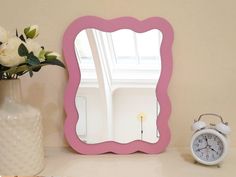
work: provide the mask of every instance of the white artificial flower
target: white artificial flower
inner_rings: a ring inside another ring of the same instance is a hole
[[[18,55],[18,49],[21,43],[23,43],[20,39],[16,37],[11,37],[13,38],[9,38],[7,43],[3,43],[5,44],[1,47],[0,54],[0,64],[4,66],[10,67],[19,65],[20,64],[25,62],[25,58]]]
[[[0,26],[0,42],[3,43],[7,42],[8,40],[8,33],[5,29]]]
[[[4,44],[0,45],[0,54],[6,49],[7,45],[7,43],[2,43]]]
[[[31,26],[30,26],[24,29],[24,34],[25,34],[27,38],[33,39],[37,37],[39,34],[39,29],[38,25],[33,25]]]
[[[38,43],[31,39],[27,39],[26,41],[26,45],[25,45],[29,52],[33,52],[36,57],[39,57],[39,54],[42,49],[40,45]]]

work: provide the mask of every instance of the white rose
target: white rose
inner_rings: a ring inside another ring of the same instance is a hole
[[[39,29],[38,25],[34,25],[30,26],[24,29],[24,32],[27,38],[33,39],[37,37],[39,34]]]
[[[4,44],[0,45],[0,54],[6,49],[7,45],[7,43],[2,43]]]
[[[25,45],[29,52],[33,52],[36,57],[39,57],[39,54],[42,49],[40,45],[36,42],[31,39],[27,39],[26,42],[26,44]]]
[[[15,37],[11,38],[10,38],[6,44],[5,42],[3,46],[1,46],[0,57],[0,64],[4,66],[10,67],[19,65],[20,64],[25,62],[25,58],[20,56],[19,56],[18,52],[18,48],[21,43],[23,43],[19,38]]]
[[[0,42],[3,43],[7,42],[8,40],[8,33],[5,29],[0,26]]]

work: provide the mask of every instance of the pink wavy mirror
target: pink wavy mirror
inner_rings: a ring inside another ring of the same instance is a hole
[[[162,18],[156,17],[152,17],[141,21],[131,17],[124,17],[108,20],[92,16],[87,16],[79,18],[72,22],[65,32],[63,42],[63,51],[69,74],[69,79],[65,94],[65,110],[67,115],[64,128],[66,139],[73,149],[82,154],[99,154],[109,152],[121,154],[127,154],[139,151],[146,153],[159,153],[165,150],[170,140],[170,131],[168,125],[168,120],[170,115],[171,107],[167,92],[169,82],[172,70],[172,54],[171,49],[173,41],[173,30],[170,24]]]

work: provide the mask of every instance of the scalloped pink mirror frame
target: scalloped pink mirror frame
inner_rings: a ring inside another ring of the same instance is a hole
[[[164,151],[169,143],[170,139],[170,130],[168,124],[168,122],[171,110],[171,106],[167,91],[172,71],[172,51],[171,51],[173,40],[173,30],[170,24],[165,19],[158,17],[152,17],[141,21],[131,17],[124,17],[108,20],[92,16],[85,16],[79,18],[72,22],[64,33],[63,44],[63,52],[68,70],[69,74],[69,79],[65,93],[64,100],[64,105],[67,116],[65,121],[64,128],[65,137],[72,148],[76,151],[82,154],[100,154],[110,152],[120,154],[130,154],[139,151],[152,154],[160,153]],[[136,32],[144,32],[153,29],[159,29],[163,35],[163,39],[160,50],[161,56],[161,72],[159,81],[156,87],[156,96],[160,106],[160,111],[156,123],[160,133],[160,138],[157,143],[152,144],[144,141],[136,140],[126,144],[122,144],[111,141],[95,144],[86,144],[79,139],[76,133],[76,125],[78,121],[78,110],[76,109],[75,100],[77,90],[79,87],[81,77],[79,65],[76,56],[74,48],[74,41],[78,33],[87,28],[94,28],[102,31],[111,32],[121,29],[130,29]]]

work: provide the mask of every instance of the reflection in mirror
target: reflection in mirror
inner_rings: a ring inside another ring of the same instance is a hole
[[[81,80],[75,100],[76,105],[79,115],[79,119],[76,128],[76,132],[80,140],[88,144],[94,144],[109,141],[114,141],[120,143],[128,143],[136,140],[140,140],[151,143],[156,143],[159,139],[159,132],[156,122],[159,112],[159,105],[156,96],[155,89],[160,76],[161,68],[160,48],[162,40],[162,34],[160,30],[155,29],[142,33],[137,33],[128,29],[123,29],[112,32],[104,32],[94,29],[87,29],[80,32],[77,36],[74,43],[77,59],[81,73]]]

